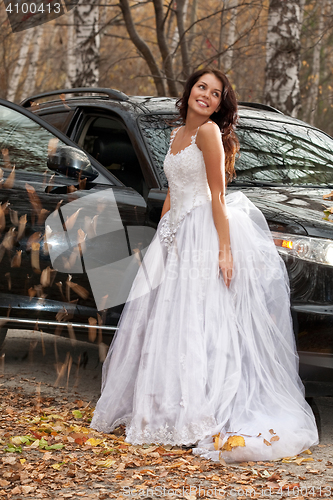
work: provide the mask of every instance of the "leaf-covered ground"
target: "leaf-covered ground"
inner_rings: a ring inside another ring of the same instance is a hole
[[[289,498],[300,500],[304,498],[328,498],[333,495],[332,447],[328,444],[320,445],[297,456],[271,462],[250,462],[226,465],[205,460],[191,454],[191,449],[176,447],[151,445],[133,446],[125,441],[124,427],[120,426],[113,434],[102,434],[89,428],[93,409],[89,403],[67,394],[68,399],[50,388],[48,394],[41,395],[38,383],[35,392],[26,391],[24,387],[7,387],[3,376],[0,381],[0,498],[25,499],[53,498],[59,500],[70,498],[76,499],[139,498],[162,498],[195,500],[201,498],[236,498],[240,500],[247,498]]]

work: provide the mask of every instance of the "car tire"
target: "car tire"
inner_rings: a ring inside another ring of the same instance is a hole
[[[321,418],[319,410],[317,405],[315,401],[315,398],[311,397],[306,397],[306,400],[310,406],[314,414],[318,431],[319,439],[320,442],[321,440],[322,433],[321,426]]]
[[[0,327],[0,349],[2,349],[7,333],[8,329],[7,327]]]

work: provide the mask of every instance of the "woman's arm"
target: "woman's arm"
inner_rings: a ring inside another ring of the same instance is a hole
[[[219,241],[219,268],[221,269],[226,286],[229,287],[232,276],[233,260],[230,245],[229,225],[225,199],[225,158],[220,129],[215,123],[206,123],[200,127],[197,137],[197,144],[203,153],[206,169],[207,178],[212,197],[212,208],[214,221],[218,235]]]
[[[170,208],[170,188],[168,188],[167,196],[166,197],[164,202],[160,219],[162,219],[162,218],[165,214]]]

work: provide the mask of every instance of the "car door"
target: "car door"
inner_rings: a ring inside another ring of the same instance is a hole
[[[0,242],[0,320],[8,325],[26,327],[39,325],[46,331],[67,332],[62,326],[75,325],[79,333],[97,321],[101,324],[116,325],[133,280],[147,247],[155,233],[154,229],[144,225],[147,207],[143,197],[133,189],[111,180],[109,175],[104,175],[102,170],[92,166],[90,157],[60,132],[25,109],[0,99]],[[103,328],[111,332],[115,328]]]

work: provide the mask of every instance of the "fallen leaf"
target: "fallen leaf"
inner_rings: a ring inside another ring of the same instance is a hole
[[[7,189],[11,189],[13,187],[15,179],[15,165],[14,165],[11,172],[5,182],[4,181],[3,187]]]
[[[62,463],[58,463],[54,464],[51,465],[52,468],[59,471],[64,464],[63,461]]]
[[[34,486],[26,485],[22,485],[21,487],[23,495],[24,494],[28,494],[32,492],[33,490],[34,492],[36,488]]]
[[[104,442],[105,440],[106,439],[101,439],[89,438],[86,442],[86,444],[90,444],[91,446],[95,446],[95,447]]]
[[[81,419],[83,416],[83,414],[78,410],[73,410],[72,413],[76,419]]]
[[[229,451],[230,451],[235,447],[240,446],[244,447],[245,445],[245,441],[243,437],[242,436],[235,435],[228,437],[228,439],[227,440],[222,447],[222,450]]]
[[[313,458],[309,458],[301,457],[299,458],[298,458],[294,461],[299,465],[301,465],[301,463],[309,461],[314,461],[314,459]]]
[[[100,460],[96,462],[96,465],[100,467],[110,468],[111,467],[116,463],[116,461],[112,459],[109,459],[105,460]]]
[[[14,487],[11,491],[12,496],[13,495],[17,495],[22,493],[22,491],[20,487],[18,486]]]

